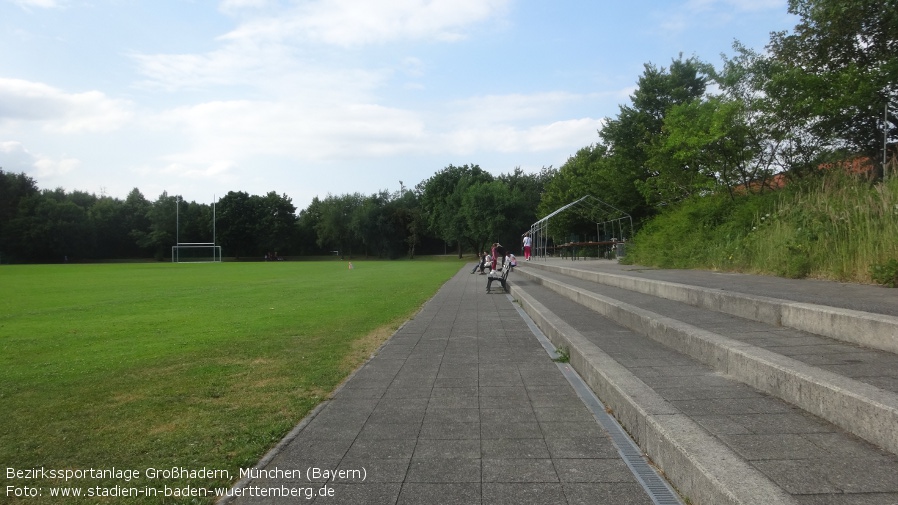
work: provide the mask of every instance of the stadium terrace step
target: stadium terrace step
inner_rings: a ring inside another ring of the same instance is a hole
[[[606,285],[652,295],[777,326],[783,326],[894,353],[898,352],[898,316],[850,309],[815,303],[805,303],[767,296],[731,291],[714,287],[692,285],[592,269],[581,267],[587,262],[581,262],[575,266],[534,262],[528,265],[536,268]],[[874,288],[870,292],[875,296],[883,290]],[[629,272],[619,268],[618,272]]]
[[[898,355],[882,350],[890,344],[862,347],[844,322],[841,329],[811,333],[808,323],[790,323],[789,309],[799,304],[807,314],[798,319],[830,318],[834,312],[857,321],[877,321],[879,328],[873,340],[887,343],[894,314],[865,313],[854,307],[833,307],[788,288],[775,291],[790,297],[777,299],[756,293],[771,286],[751,287],[750,282],[765,283],[769,278],[739,277],[747,292],[723,291],[702,273],[659,271],[650,279],[645,270],[632,273],[609,261],[531,262],[518,269],[510,292],[558,348],[568,348],[572,365],[676,487],[694,503],[862,503],[898,503]],[[884,290],[868,287],[868,296],[878,297],[883,313],[893,310]],[[870,331],[871,326],[854,323],[853,333]],[[704,285],[686,283],[693,273]],[[751,303],[764,307],[752,312]]]

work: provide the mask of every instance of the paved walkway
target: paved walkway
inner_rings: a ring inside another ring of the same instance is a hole
[[[472,275],[466,266],[435,295],[415,318],[400,328],[384,347],[321,407],[301,423],[279,448],[263,460],[261,477],[241,482],[238,491],[247,495],[230,503],[401,504],[652,504],[650,499],[600,424],[550,357],[507,294],[485,294],[486,276]],[[257,495],[296,492],[303,498],[276,498]],[[308,493],[333,495],[308,498]]]

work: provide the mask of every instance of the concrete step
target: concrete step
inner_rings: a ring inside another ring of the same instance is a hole
[[[609,263],[590,265],[586,262],[532,262],[527,264],[527,269],[539,269],[597,283],[647,294],[745,318],[773,325],[791,328],[894,353],[898,352],[898,316],[876,312],[877,308],[891,312],[898,308],[895,303],[884,306],[869,302],[863,311],[832,305],[844,301],[852,294],[841,293],[845,286],[832,283],[822,283],[828,288],[841,290],[837,297],[830,297],[826,304],[803,302],[766,295],[760,295],[723,289],[706,285],[693,285],[640,276],[633,273],[646,271],[641,269],[608,271]],[[862,287],[866,289],[868,296],[895,295],[876,288]],[[809,284],[808,289],[820,288],[821,284]],[[604,269],[588,268],[600,264]],[[771,289],[766,283],[760,288]]]
[[[559,293],[625,326],[677,349],[728,375],[804,409],[898,455],[898,395],[895,374],[898,369],[898,354],[839,344],[834,340],[798,331],[787,331],[781,328],[736,317],[717,314],[672,301],[673,296],[660,298],[592,282],[558,273],[536,272],[524,269],[521,273]],[[849,372],[860,367],[861,377],[849,377],[839,371],[839,365]],[[685,289],[697,292],[705,289],[681,285]],[[816,363],[834,363],[827,370]],[[668,284],[666,290],[671,293],[678,288]],[[744,297],[736,303],[746,303]]]
[[[852,378],[815,366],[797,349],[818,347],[822,338],[835,357],[843,352],[866,353],[868,362],[876,356],[880,367],[887,367],[894,354],[878,350],[870,350],[792,329],[761,323],[602,284],[533,268],[528,264],[514,273],[510,285],[512,295],[559,348],[569,349],[572,364],[651,459],[692,503],[898,503],[898,464],[896,435],[898,396],[888,389],[888,375]],[[774,351],[777,341],[794,344],[803,338],[802,345],[779,346],[790,356]]]

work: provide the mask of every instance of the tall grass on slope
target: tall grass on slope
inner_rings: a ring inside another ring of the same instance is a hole
[[[874,184],[836,172],[777,191],[756,195],[743,195],[733,199],[723,194],[695,197],[665,211],[645,225],[635,237],[626,262],[665,268],[698,268],[766,274],[795,278],[811,277],[859,283],[884,282],[873,278],[875,272],[898,281],[898,179]]]
[[[386,338],[460,268],[459,262],[357,262],[351,271],[343,261],[318,262],[0,266],[0,460],[5,468],[88,469],[206,468],[229,471],[234,480],[239,468],[249,467],[324,398]],[[207,487],[228,485],[229,478],[149,480],[143,477],[129,482],[113,479],[65,482],[56,479],[4,480],[5,485],[36,485],[45,489],[41,498],[20,499],[0,493],[0,503],[64,503],[47,495],[51,486]],[[69,499],[65,503],[117,503],[124,499]],[[161,499],[123,500],[129,503],[163,503]]]
[[[718,270],[731,270],[736,268],[734,261],[758,214],[769,211],[774,203],[775,196],[771,194],[742,196],[733,199],[723,193],[692,198],[664,211],[643,226],[634,239],[624,261],[643,265],[667,268],[702,268]]]
[[[898,258],[898,179],[874,184],[837,173],[832,173],[810,184],[785,193],[770,212],[759,213],[752,229],[746,238],[743,260],[747,270],[796,278],[811,277],[863,283],[872,283],[871,268]]]

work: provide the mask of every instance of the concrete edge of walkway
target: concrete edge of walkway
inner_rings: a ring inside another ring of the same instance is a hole
[[[797,360],[678,321],[632,305],[540,276],[532,272],[520,272],[524,276],[620,324],[652,339],[674,348],[740,381],[818,416],[894,454],[898,454],[898,432],[894,428],[898,423],[898,394],[806,364]]]
[[[559,273],[576,278],[664,298],[777,326],[783,326],[889,352],[898,353],[898,317],[814,304],[796,302],[775,298],[721,290],[652,279],[531,262],[528,267]]]
[[[596,393],[646,454],[661,470],[683,496],[696,503],[712,503],[726,505],[744,505],[756,503],[775,505],[796,504],[795,500],[761,473],[749,465],[730,449],[704,430],[582,335],[517,286],[511,284],[510,293],[556,347],[568,349],[571,365]]]

